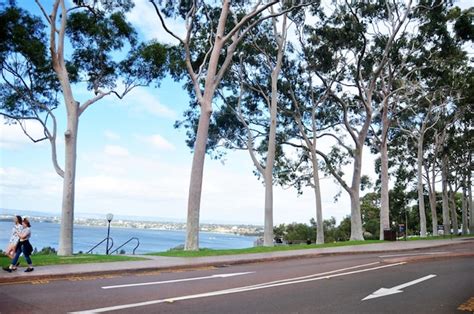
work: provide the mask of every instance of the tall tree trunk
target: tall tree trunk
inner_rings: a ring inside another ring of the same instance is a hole
[[[468,233],[468,204],[467,199],[468,195],[467,194],[467,179],[464,175],[463,181],[462,194],[462,235],[467,235]]]
[[[281,69],[282,53],[280,48],[277,63],[271,74],[272,93],[270,111],[270,126],[268,142],[268,147],[265,170],[265,208],[264,241],[264,246],[273,246],[273,171],[275,159],[276,145],[277,111],[278,91],[277,83],[279,74]]]
[[[427,167],[425,170],[428,178],[427,182],[429,197],[430,207],[431,211],[432,227],[432,235],[434,236],[438,236],[438,231],[437,227],[438,223],[437,212],[436,208],[437,206],[436,196],[435,183],[435,167],[433,164],[432,171],[432,176],[429,175],[429,170]]]
[[[360,190],[361,178],[362,156],[362,144],[357,147],[355,151],[354,162],[354,167],[352,183],[350,196],[351,200],[351,234],[350,239],[351,241],[364,240],[363,235],[361,214],[360,205]]]
[[[78,117],[78,106],[72,97],[66,101],[68,110],[67,119],[67,129],[65,133],[65,165],[63,183],[63,189],[62,206],[60,232],[58,255],[63,256],[69,256],[73,254],[73,236],[74,214],[75,186],[76,162],[77,153]]]
[[[273,178],[272,173],[266,170],[265,179],[264,178],[265,184],[265,193],[264,216],[264,246],[270,247],[273,246],[273,182]]]
[[[195,251],[199,249],[199,225],[200,207],[202,187],[204,165],[210,120],[212,112],[211,101],[213,97],[206,95],[208,97],[204,99],[201,105],[201,112],[199,120],[196,140],[194,150],[193,160],[190,181],[188,201],[187,223],[186,232],[185,250],[190,250]]]
[[[418,141],[417,146],[417,177],[418,183],[417,181],[418,201],[419,206],[420,226],[420,237],[426,237],[427,232],[426,223],[426,219],[424,199],[423,180],[423,147],[424,133],[424,129],[422,128]]]
[[[448,193],[450,203],[451,221],[452,226],[453,230],[453,234],[457,235],[458,233],[459,228],[458,224],[456,203],[455,200],[455,192],[451,189],[450,193]]]
[[[60,84],[67,113],[67,128],[65,132],[65,161],[63,183],[62,209],[58,255],[63,256],[69,256],[73,254],[73,235],[74,213],[75,189],[76,160],[77,154],[77,141],[79,117],[80,113],[79,104],[74,98],[64,58],[64,37],[66,25],[67,14],[64,1],[58,1],[55,5],[52,16],[52,23],[56,23],[57,6],[61,5],[61,29],[59,32],[57,47],[55,42],[56,38],[56,31],[52,26],[51,30],[50,47],[52,58],[52,65]]]
[[[442,157],[442,165],[441,169],[442,175],[442,207],[443,217],[444,235],[450,234],[450,227],[449,206],[448,192],[447,171],[448,171],[447,166],[447,157],[446,155]]]
[[[467,196],[468,194],[468,201],[469,221],[469,226],[470,234],[473,235],[474,235],[474,212],[472,194],[472,187],[471,176],[471,172],[469,169],[467,182],[468,191]],[[471,164],[472,163],[468,164],[471,165]],[[468,168],[471,169],[470,167]]]
[[[316,240],[316,244],[324,244],[324,227],[322,213],[322,206],[320,186],[319,173],[317,157],[315,150],[313,150],[312,155],[312,168],[314,185],[313,188],[315,194],[316,216],[316,223],[317,231]],[[317,139],[313,139],[314,143]]]
[[[389,213],[389,186],[388,159],[387,136],[389,126],[388,115],[388,101],[384,101],[384,105],[382,121],[383,125],[382,132],[382,138],[380,147],[381,161],[381,198],[380,221],[380,232],[379,239],[384,241],[384,230],[390,228]]]

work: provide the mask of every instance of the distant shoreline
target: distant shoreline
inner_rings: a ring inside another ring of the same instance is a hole
[[[186,231],[186,223],[176,222],[141,221],[135,220],[118,219],[111,222],[111,227],[118,227],[134,229],[148,229],[164,231]],[[254,225],[234,224],[200,224],[200,231],[219,234],[232,234],[246,236],[263,236],[263,227]],[[76,218],[73,224],[84,226],[106,227],[107,223],[104,219],[86,218]],[[40,216],[34,216],[28,215],[29,219],[33,222],[60,224],[60,218],[55,216],[54,217]],[[0,221],[12,221],[12,215],[2,214],[0,217]]]

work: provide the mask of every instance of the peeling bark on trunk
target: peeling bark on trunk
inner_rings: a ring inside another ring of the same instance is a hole
[[[384,107],[382,117],[382,121],[383,125],[382,130],[382,139],[380,147],[381,163],[381,198],[380,221],[380,234],[379,239],[384,241],[384,230],[385,230],[390,228],[389,213],[389,186],[388,159],[387,136],[389,126],[388,115],[388,102],[387,99],[384,103]]]
[[[74,214],[75,186],[76,162],[77,150],[78,118],[77,105],[73,98],[66,101],[68,110],[68,121],[67,129],[65,133],[65,165],[63,183],[63,189],[62,206],[60,232],[58,255],[63,256],[69,256],[73,254],[73,236]]]
[[[316,217],[317,234],[316,235],[316,244],[324,244],[324,227],[322,213],[322,206],[320,186],[319,173],[317,158],[316,152],[314,151],[312,159],[313,175],[314,186],[313,188],[315,195]],[[313,140],[316,141],[316,139]]]
[[[447,171],[447,156],[443,156],[442,159],[442,205],[443,219],[444,235],[446,235],[450,234],[450,221],[448,193]]]
[[[390,228],[389,211],[389,189],[388,185],[389,181],[388,168],[388,155],[386,143],[382,146],[381,155],[381,199],[380,222],[380,235],[379,239],[384,241],[384,230],[388,229]]]
[[[420,237],[426,237],[427,233],[426,222],[425,205],[424,200],[423,177],[423,150],[424,130],[423,126],[421,132],[417,145],[417,177],[418,183],[417,181],[418,201],[419,206],[420,226]]]
[[[362,232],[362,221],[360,211],[359,189],[355,190],[350,194],[351,198],[351,232],[350,241],[357,241],[364,240]]]
[[[270,119],[271,119],[270,124],[269,141],[266,162],[264,177],[265,183],[265,194],[264,217],[264,246],[273,246],[273,170],[275,158],[276,144],[276,132],[277,98],[276,96],[277,92],[277,79],[279,71],[278,70],[274,78],[272,74],[272,95]]]
[[[468,199],[469,219],[469,226],[470,234],[473,235],[474,235],[474,211],[472,197],[472,191],[471,176],[471,172],[469,172],[468,187]]]
[[[457,211],[455,199],[455,192],[451,191],[452,192],[448,193],[450,201],[450,207],[451,219],[451,223],[453,230],[453,234],[457,235],[458,233],[459,228],[457,216]]]
[[[205,157],[209,126],[212,112],[211,101],[207,99],[201,106],[201,114],[199,120],[197,135],[194,150],[193,160],[190,181],[188,203],[187,221],[186,236],[185,249],[195,251],[199,249],[199,226],[200,206],[202,187],[202,182]]]
[[[467,179],[465,177],[463,182],[462,197],[462,235],[467,235],[468,233],[468,207],[467,196],[468,198],[466,184]]]
[[[438,236],[438,228],[437,230],[438,221],[436,208],[437,206],[436,199],[435,182],[436,178],[435,173],[435,168],[433,164],[432,171],[432,176],[430,177],[428,168],[426,168],[427,179],[427,183],[429,195],[430,208],[431,212],[432,226],[432,235],[434,236]]]
[[[273,246],[273,186],[272,181],[273,179],[272,174],[266,171],[265,178],[265,192],[264,215],[264,241],[263,245],[267,247]]]
[[[355,150],[354,165],[353,177],[350,196],[351,200],[351,233],[350,240],[353,241],[364,240],[362,226],[362,222],[360,206],[360,190],[361,178],[362,156],[362,145]],[[366,136],[360,136],[359,139],[362,138],[365,140]]]

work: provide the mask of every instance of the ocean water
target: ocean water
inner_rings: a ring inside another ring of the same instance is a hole
[[[110,237],[114,240],[114,245],[111,249],[112,251],[132,237],[138,238],[140,242],[140,246],[136,249],[135,254],[142,254],[146,253],[164,251],[184,244],[185,240],[185,231],[175,231],[144,229],[111,227],[110,232]],[[204,232],[200,232],[200,248],[223,249],[246,248],[254,246],[255,237],[234,235],[232,234],[223,234]],[[58,248],[60,225],[55,223],[34,222],[31,227],[32,235],[30,241],[34,247],[40,250],[44,247],[48,247]],[[82,226],[76,225],[74,228],[74,252],[86,252],[107,236],[107,227],[93,226]],[[13,224],[10,222],[0,221],[0,247],[3,251],[8,244]],[[133,249],[136,245],[137,241],[132,241],[123,247],[127,254],[131,254]],[[92,252],[101,254],[105,254],[105,242],[98,247]]]

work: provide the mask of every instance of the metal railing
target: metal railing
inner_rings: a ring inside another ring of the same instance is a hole
[[[114,245],[113,240],[111,237],[107,237],[105,238],[101,241],[88,251],[85,253],[88,254],[93,253],[91,252],[105,241],[110,240],[111,245],[109,246],[111,247],[105,248],[107,249],[105,250],[110,252],[110,250],[113,246]]]
[[[137,241],[137,245],[134,248],[132,252],[133,255],[135,255],[135,250],[139,247],[140,243],[139,239],[137,237],[133,237],[131,238],[118,247],[113,251],[112,251],[108,254],[114,254],[112,253],[118,252],[118,250],[133,240],[135,240]]]

